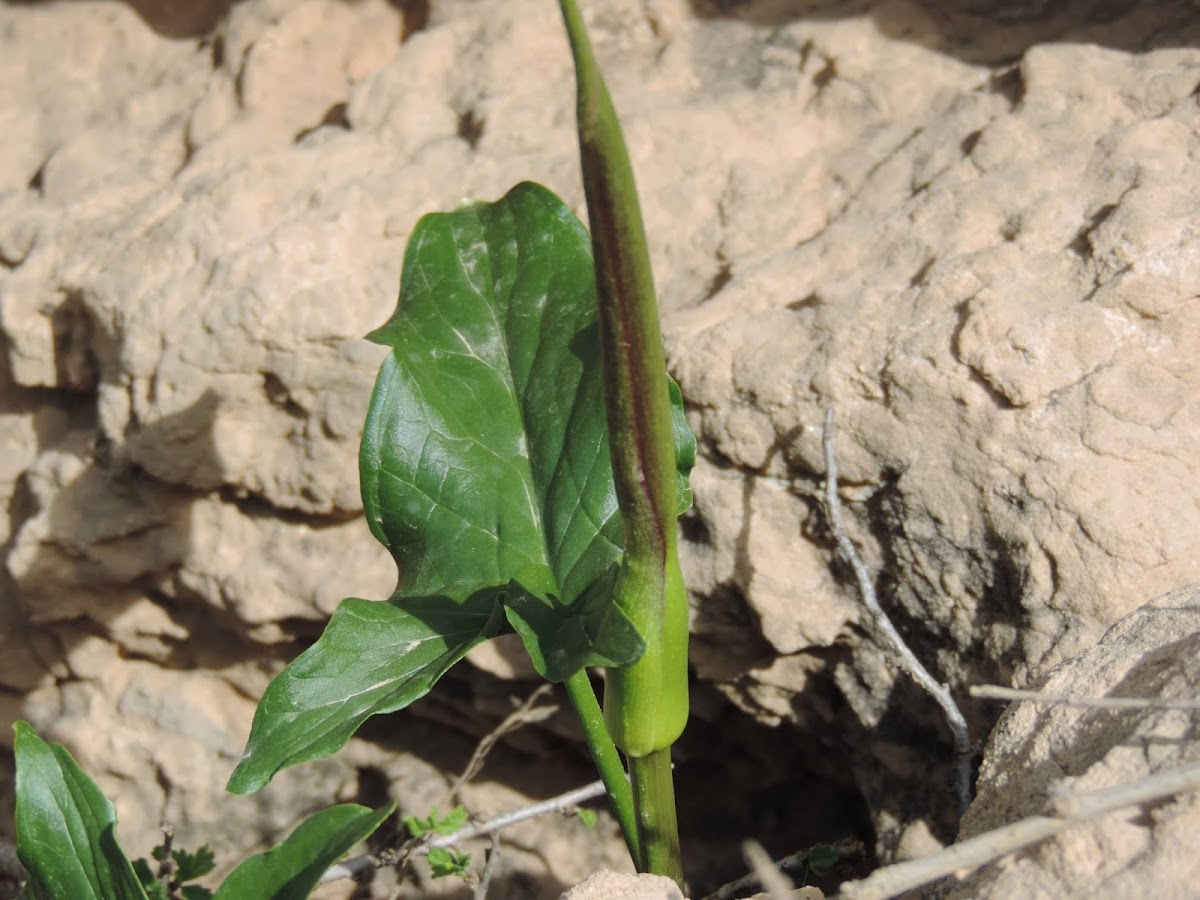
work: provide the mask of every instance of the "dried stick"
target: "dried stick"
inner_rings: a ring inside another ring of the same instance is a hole
[[[826,411],[823,435],[823,445],[826,469],[825,498],[830,527],[840,555],[852,568],[861,598],[877,630],[889,643],[900,665],[918,685],[931,695],[942,709],[953,736],[955,752],[955,788],[961,818],[970,802],[970,789],[972,748],[966,721],[946,686],[938,683],[909,648],[879,603],[869,570],[848,537],[842,522],[840,501],[837,491],[838,474],[834,440],[834,410],[829,407]]]
[[[752,866],[749,873],[723,885],[713,892],[707,895],[703,900],[729,900],[736,897],[748,895],[751,891],[764,886],[757,869]],[[807,860],[807,851],[801,851],[778,860],[772,861],[772,866],[785,875],[794,867],[797,860]]]
[[[839,889],[838,900],[885,900],[957,872],[975,870],[1003,856],[1051,837],[1079,823],[1123,808],[1172,796],[1187,791],[1200,789],[1200,761],[1132,782],[1092,792],[1059,798],[1052,802],[1056,815],[1030,817],[961,842],[929,856],[879,869],[864,879],[843,884]]]
[[[173,825],[165,820],[160,823],[160,828],[163,834],[163,840],[161,846],[161,855],[156,873],[156,878],[168,896],[169,900],[181,900],[182,896],[179,892],[179,885],[174,878],[179,868],[172,855],[174,835]]]
[[[426,854],[431,848],[454,846],[477,837],[499,831],[506,827],[553,812],[566,812],[586,801],[603,795],[605,791],[603,783],[598,780],[585,786],[568,791],[553,798],[503,813],[481,823],[469,825],[449,835],[435,836],[430,840],[414,850],[414,854]],[[369,854],[342,861],[327,869],[320,879],[320,883],[326,883],[355,876],[388,863],[377,855]]]
[[[761,844],[754,840],[745,840],[742,845],[743,855],[751,870],[755,875],[770,900],[787,900],[794,886],[790,879],[777,867]]]
[[[498,863],[500,854],[499,833],[495,831],[491,833],[491,844],[479,882],[475,889],[473,900],[485,900],[490,884],[491,879]]]
[[[487,756],[501,737],[520,728],[524,725],[543,721],[556,712],[559,707],[552,705],[537,708],[535,704],[553,688],[553,684],[548,683],[540,686],[532,692],[526,700],[478,743],[467,764],[452,786],[450,792],[450,802],[453,807],[459,805],[461,792],[465,785],[475,777],[482,768]]]
[[[1200,711],[1200,701],[1186,701],[1164,700],[1153,698],[1093,698],[1049,693],[1040,691],[1009,688],[993,685],[970,686],[969,692],[972,697],[1114,710],[1159,710]]]
[[[748,895],[763,885],[756,870],[727,883],[705,896],[702,900],[725,900]],[[810,854],[815,847],[811,847],[805,850],[794,852],[772,862],[772,866],[788,877],[795,876],[806,882],[809,873],[817,873],[810,861]],[[839,864],[865,858],[865,848],[861,842],[853,839],[844,839],[827,846],[836,854]]]

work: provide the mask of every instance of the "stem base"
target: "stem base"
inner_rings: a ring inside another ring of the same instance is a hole
[[[670,877],[684,890],[670,751],[667,747],[642,757],[629,758],[630,773],[637,812],[638,840],[643,853],[638,866],[639,871]]]

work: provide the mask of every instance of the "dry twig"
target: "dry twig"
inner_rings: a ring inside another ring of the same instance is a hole
[[[970,801],[971,761],[973,751],[966,721],[946,686],[939,683],[927,670],[907,645],[879,603],[870,572],[847,535],[842,521],[840,500],[837,491],[838,473],[834,440],[834,411],[830,407],[826,412],[823,435],[823,445],[826,468],[825,498],[830,527],[840,555],[853,571],[860,595],[878,632],[886,639],[901,666],[941,707],[953,736],[955,755],[955,785],[960,817],[964,814]]]
[[[1180,701],[1151,698],[1093,698],[1056,694],[1033,690],[1017,689],[993,685],[970,686],[969,692],[972,697],[1114,710],[1157,710],[1200,711],[1200,701]]]
[[[474,891],[474,900],[485,900],[492,876],[498,863],[500,854],[499,833],[494,830],[490,835],[491,845],[487,854],[486,862]]]
[[[754,840],[745,840],[742,845],[743,855],[748,865],[771,900],[787,900],[794,886],[790,879],[780,871],[760,843]]]
[[[798,851],[773,861],[771,865],[786,876],[798,878],[803,884],[811,874],[818,874],[812,865],[810,854],[816,847],[811,847],[805,850]],[[702,900],[728,900],[748,894],[762,886],[759,874],[754,870],[747,874],[725,884],[706,896]],[[865,848],[861,841],[853,839],[842,839],[826,846],[836,854],[839,865],[861,861],[865,856]]]
[[[456,806],[461,802],[460,794],[464,786],[475,777],[482,768],[487,756],[501,737],[518,729],[524,725],[543,721],[556,712],[558,707],[554,705],[538,707],[536,703],[555,686],[547,682],[534,690],[526,700],[478,743],[467,764],[452,786],[450,791],[451,805]]]
[[[435,836],[427,842],[413,851],[413,855],[425,855],[431,848],[455,846],[477,837],[494,832],[526,820],[555,812],[565,812],[587,801],[603,795],[605,790],[602,782],[598,780],[583,787],[574,789],[550,799],[498,815],[481,823],[468,825],[452,834]],[[375,855],[369,854],[343,861],[330,867],[322,876],[321,884],[354,876],[389,863]]]
[[[879,869],[865,879],[841,885],[838,896],[841,900],[884,900],[958,872],[971,872],[1003,856],[1034,844],[1068,829],[1074,825],[1113,811],[1200,788],[1200,763],[1195,763],[1135,781],[1092,792],[1052,799],[1054,815],[1030,817],[955,844],[929,856]]]
[[[330,867],[321,877],[320,884],[353,877],[388,865],[402,871],[415,856],[428,854],[430,849],[453,846],[482,835],[491,834],[493,839],[493,851],[485,865],[484,875],[490,878],[488,867],[493,865],[498,832],[509,825],[554,811],[565,811],[604,793],[603,784],[598,781],[554,798],[497,816],[482,823],[474,822],[449,835],[435,835],[431,833],[377,853],[367,854],[345,860]],[[481,770],[488,755],[500,738],[526,724],[543,721],[558,709],[554,705],[537,707],[537,703],[553,686],[547,684],[537,687],[519,707],[479,741],[462,773],[455,780],[450,790],[451,806],[460,806],[462,788]]]

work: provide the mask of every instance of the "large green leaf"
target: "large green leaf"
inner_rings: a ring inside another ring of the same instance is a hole
[[[115,809],[62,745],[45,743],[28,723],[18,722],[14,725],[16,769],[16,816],[18,856],[31,875],[23,896],[42,900],[146,900],[145,893],[131,864],[117,844]]]
[[[399,568],[398,588],[384,605],[345,600],[320,640],[273,681],[259,707],[244,759],[228,785],[236,793],[257,790],[280,768],[332,754],[371,715],[399,710],[418,698],[474,645],[512,627],[520,634],[538,671],[550,680],[564,680],[585,665],[625,665],[639,658],[645,644],[604,586],[612,584],[621,556],[621,528],[608,449],[590,241],[583,227],[557,197],[538,185],[524,183],[495,203],[476,203],[421,219],[406,251],[398,307],[390,321],[369,337],[392,348],[377,379],[363,435],[359,467],[366,518],[373,533],[390,550]],[[672,390],[681,499],[696,451],[677,390]]]
[[[227,877],[215,894],[214,900],[304,900],[317,885],[323,873],[355,845],[372,834],[394,812],[394,803],[377,811],[354,804],[343,804],[324,809],[304,822],[285,840],[268,851],[248,858]]]
[[[504,601],[542,676],[561,681],[586,664],[624,665],[635,660],[644,648],[622,613],[609,614],[589,591],[614,571],[621,556],[621,530],[608,446],[591,245],[586,231],[559,199],[539,185],[524,182],[495,204],[472,204],[453,213],[425,217],[415,230],[405,260],[400,301],[392,319],[369,337],[393,349],[378,380],[363,439],[360,462],[365,511],[372,531],[391,551],[400,569],[399,596],[444,596],[454,601],[488,588]],[[695,453],[688,432],[679,453],[681,467],[689,469]]]
[[[477,204],[423,219],[414,232],[405,261],[400,301],[392,319],[369,337],[393,349],[380,376],[364,434],[361,456],[363,498],[369,525],[398,561],[402,594],[465,596],[485,586],[503,588],[515,579],[533,594],[555,593],[566,606],[619,559],[621,534],[609,459],[596,328],[595,294],[589,237],[559,199],[541,187],[526,182],[494,204]]]
[[[245,755],[229,780],[228,790],[242,795],[262,788],[281,768],[325,757],[339,750],[369,716],[399,710],[427,693],[439,677],[474,645],[501,632],[505,621],[490,592],[482,592],[457,605],[442,598],[409,598],[378,603],[350,597],[339,605],[319,642],[310,647],[272,681],[257,708]]]

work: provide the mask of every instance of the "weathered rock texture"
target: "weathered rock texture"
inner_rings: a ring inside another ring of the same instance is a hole
[[[629,875],[605,871],[596,873],[562,894],[561,900],[685,900],[678,887],[669,879],[653,875]]]
[[[779,730],[780,760],[836,797],[831,817],[862,801],[884,857],[949,836],[945,739],[928,701],[894,676],[863,628],[858,600],[831,560],[818,502],[822,408],[837,406],[844,496],[885,602],[928,665],[959,694],[970,680],[1028,681],[1089,645],[1145,598],[1200,578],[1195,443],[1200,417],[1200,217],[1200,9],[1184,0],[1093,9],[1094,4],[623,0],[585,4],[637,166],[664,310],[671,366],[683,388],[702,447],[683,550],[694,601],[694,670],[703,683],[696,714],[716,723],[728,701]],[[405,237],[420,214],[536,178],[580,205],[568,56],[549,0],[139,2],[0,4],[0,490],[10,514],[0,518],[0,683],[6,719],[22,716],[71,748],[117,802],[127,845],[147,847],[164,812],[228,850],[280,834],[301,812],[362,786],[357,767],[380,765],[405,803],[429,800],[366,742],[247,801],[219,795],[266,681],[345,595],[384,597],[394,571],[359,521],[355,449],[379,350],[359,337],[390,314]],[[421,709],[471,732],[507,709],[504,685],[479,673],[453,682],[483,724],[432,701]],[[584,874],[541,860],[526,871],[560,886]],[[498,675],[521,674],[506,658],[482,653],[478,663]],[[776,789],[778,835],[798,817]],[[989,707],[968,710],[981,739]],[[813,829],[850,827],[846,818],[820,818]]]
[[[1200,760],[1200,726],[1194,711],[1120,711],[1018,704],[1001,719],[989,742],[978,786],[978,796],[962,826],[966,838],[1032,815],[1044,814],[1051,789],[1077,794],[1118,785]],[[1019,896],[1032,899],[1093,896],[1182,898],[1194,896],[1200,873],[1200,799],[1193,793],[1109,816],[1076,828],[1023,854],[1006,859],[958,886],[950,896],[983,900]],[[1166,594],[1119,621],[1096,645],[1053,671],[1043,687],[1047,692],[1082,697],[1144,697],[1178,701],[1195,700],[1200,676],[1200,590],[1194,587]]]

